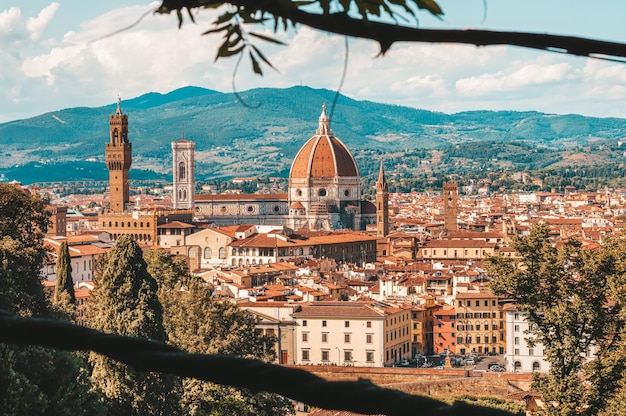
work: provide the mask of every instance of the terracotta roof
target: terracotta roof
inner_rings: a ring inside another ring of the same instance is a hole
[[[383,312],[370,306],[371,302],[313,302],[309,305],[303,305],[299,311],[293,313],[292,316],[297,318],[312,317],[332,317],[377,318],[381,318],[385,316]]]
[[[158,226],[159,229],[167,229],[194,228],[194,226],[193,225],[178,221],[171,221],[173,222],[166,223]]]

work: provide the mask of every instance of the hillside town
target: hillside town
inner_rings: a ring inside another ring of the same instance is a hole
[[[276,336],[276,357],[279,364],[380,367],[387,366],[433,366],[437,368],[474,365],[476,357],[492,356],[500,359],[490,370],[523,373],[548,371],[541,344],[529,342],[528,324],[511,300],[492,294],[484,264],[491,255],[517,256],[509,244],[514,237],[528,235],[533,223],[547,222],[554,243],[576,237],[590,250],[598,246],[602,238],[619,233],[624,227],[626,190],[608,189],[591,192],[569,189],[562,193],[478,193],[447,182],[441,190],[406,194],[390,193],[382,163],[373,201],[362,200],[358,168],[348,149],[333,134],[324,107],[314,136],[302,147],[291,168],[288,193],[260,194],[195,194],[193,157],[194,143],[184,138],[172,143],[174,175],[170,195],[130,194],[127,183],[132,157],[127,133],[128,118],[119,105],[110,119],[110,142],[106,144],[106,160],[111,174],[108,194],[58,196],[53,189],[38,189],[49,196],[52,222],[44,242],[51,255],[42,270],[45,286],[53,291],[56,278],[56,256],[63,240],[69,245],[73,281],[79,306],[89,301],[97,257],[111,249],[120,235],[129,234],[147,251],[156,248],[185,259],[191,272],[213,287],[216,299],[235,303],[255,315],[262,332]]]

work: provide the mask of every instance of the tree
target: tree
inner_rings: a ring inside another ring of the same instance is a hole
[[[513,239],[511,245],[520,256],[519,260],[496,255],[489,260],[488,271],[494,277],[491,286],[494,293],[512,299],[529,322],[532,335],[536,336],[536,342],[543,343],[546,359],[551,364],[548,374],[535,377],[535,385],[549,406],[545,413],[567,415],[579,413],[596,414],[615,393],[624,368],[624,356],[621,345],[624,317],[620,311],[623,298],[614,297],[617,286],[626,293],[626,286],[618,282],[625,279],[623,263],[625,244],[593,250],[585,249],[579,241],[573,239],[566,241],[557,247],[549,240],[549,227],[544,223],[533,226],[529,237]],[[597,350],[595,359],[587,359],[592,348]],[[580,381],[583,375],[588,381],[588,387]],[[613,352],[619,345],[620,355]]]
[[[57,278],[54,297],[54,304],[57,308],[66,313],[69,317],[73,318],[76,307],[76,300],[72,276],[71,258],[67,241],[62,241],[60,245],[56,266],[56,280]]]
[[[0,415],[26,414],[31,415],[96,415],[101,414],[93,396],[89,391],[90,386],[86,377],[86,363],[73,353],[30,346],[16,346],[1,344],[0,352]],[[37,195],[33,196],[12,185],[0,184],[0,260],[0,308],[22,316],[51,316],[50,306],[44,294],[40,272],[46,252],[43,247],[43,235],[47,228],[48,217],[44,203]]]
[[[302,1],[284,0],[262,2],[250,0],[213,1],[209,0],[164,0],[156,12],[163,13],[176,12],[180,26],[183,22],[183,10],[187,10],[189,17],[193,21],[192,9],[225,7],[226,11],[213,22],[214,29],[207,30],[204,34],[222,33],[224,39],[215,58],[249,55],[254,73],[262,74],[261,63],[272,66],[259,49],[251,40],[255,39],[282,44],[279,40],[247,30],[249,26],[272,22],[275,31],[299,24],[327,32],[373,40],[379,43],[382,55],[389,49],[393,43],[403,41],[472,44],[477,46],[496,45],[511,45],[543,50],[557,51],[580,56],[604,56],[608,59],[626,56],[626,45],[619,43],[599,41],[583,38],[543,34],[478,30],[446,30],[420,29],[415,26],[405,26],[385,22],[391,19],[394,23],[412,20],[417,24],[417,11],[423,9],[437,17],[443,16],[443,11],[435,0],[341,0],[337,1],[321,0]]]
[[[165,330],[163,326],[163,311],[157,295],[157,283],[149,274],[139,246],[128,236],[121,236],[107,256],[108,261],[97,280],[97,284],[93,297],[89,304],[91,324],[93,328],[108,333],[149,338],[160,341],[166,341]],[[179,384],[173,376],[136,371],[120,363],[101,355],[91,353],[90,358],[93,368],[91,379],[97,389],[107,397],[111,409],[110,414],[140,415],[151,414],[161,414],[174,415],[179,412],[178,402]]]
[[[275,338],[261,335],[253,317],[230,302],[219,302],[212,298],[213,290],[200,279],[190,275],[182,259],[173,259],[161,250],[153,250],[146,254],[148,269],[160,284],[159,293],[164,312],[164,324],[168,337],[168,342],[191,353],[212,354],[227,354],[270,361],[275,358],[274,346]],[[193,379],[183,379],[183,387],[182,404],[187,413],[194,415],[286,415],[291,413],[292,407],[288,400],[271,393],[257,393]]]

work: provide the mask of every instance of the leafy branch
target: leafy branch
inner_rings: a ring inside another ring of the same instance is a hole
[[[262,74],[259,65],[260,61],[270,66],[269,62],[244,34],[243,25],[273,23],[275,32],[301,25],[332,33],[377,41],[380,46],[380,55],[385,54],[394,43],[402,41],[419,42],[472,44],[477,46],[508,45],[622,62],[626,62],[626,44],[622,43],[602,41],[579,37],[521,32],[478,30],[421,29],[417,27],[417,12],[424,9],[435,17],[441,17],[444,13],[435,0],[233,0],[226,2],[206,0],[164,0],[156,12],[161,13],[177,12],[180,27],[183,22],[182,10],[186,10],[193,21],[193,9],[216,8],[227,5],[234,9],[219,16],[213,23],[215,27],[204,34],[224,32],[224,41],[218,51],[217,58],[241,54],[248,48],[255,73]],[[266,36],[249,33],[256,38],[275,43],[282,44],[279,40]],[[397,24],[399,20],[406,20],[407,15],[415,19],[415,25],[410,26]],[[383,22],[381,18],[391,18],[396,24]]]

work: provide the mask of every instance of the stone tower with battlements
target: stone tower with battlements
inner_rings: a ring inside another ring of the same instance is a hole
[[[105,158],[107,167],[109,171],[110,203],[110,211],[117,213],[124,212],[129,200],[129,172],[132,161],[132,146],[128,138],[128,116],[121,111],[121,101],[119,98],[115,113],[109,116],[110,134],[110,140],[105,146]]]

